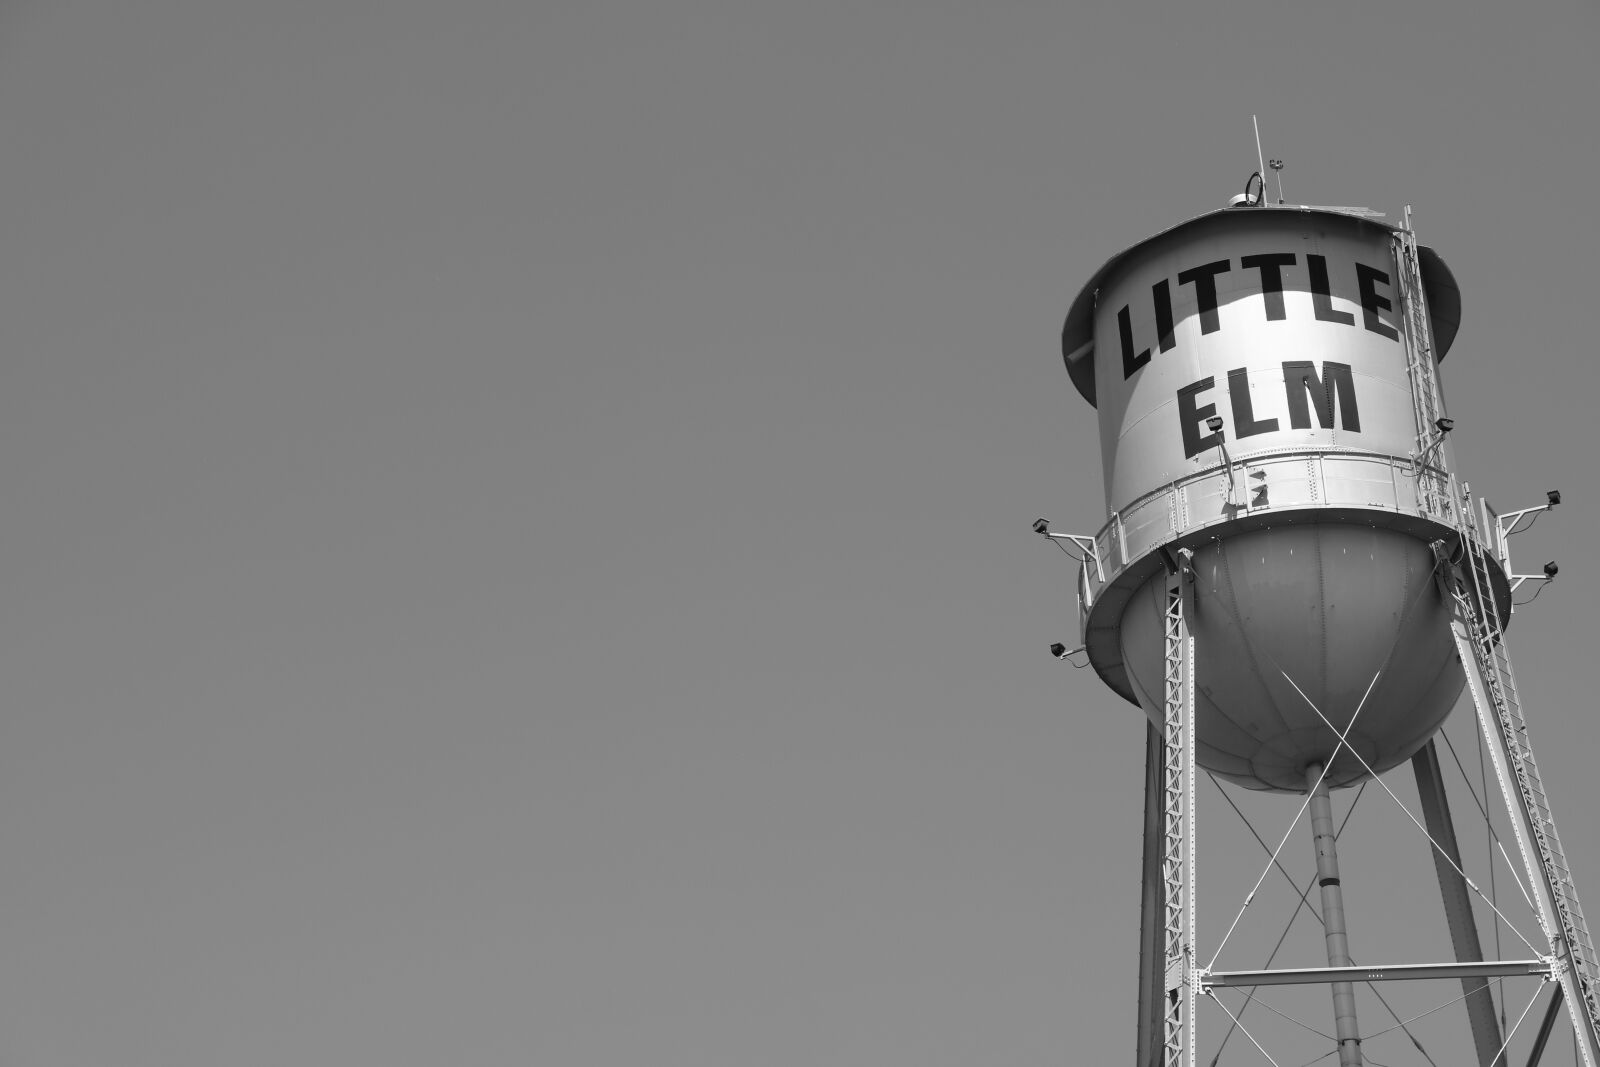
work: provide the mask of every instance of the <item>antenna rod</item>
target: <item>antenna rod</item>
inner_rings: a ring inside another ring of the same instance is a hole
[[[1257,116],[1253,114],[1252,119],[1257,147],[1258,153],[1258,173],[1263,175],[1263,199],[1265,199],[1264,194],[1264,174],[1266,169],[1262,152],[1258,121]]]

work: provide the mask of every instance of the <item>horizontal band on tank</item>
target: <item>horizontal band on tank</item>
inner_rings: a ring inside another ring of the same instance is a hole
[[[1240,454],[1228,465],[1215,464],[1144,494],[1117,510],[1095,536],[1093,555],[1079,573],[1080,616],[1085,625],[1105,586],[1116,583],[1121,572],[1166,546],[1206,542],[1221,536],[1224,529],[1251,529],[1277,522],[1321,521],[1316,516],[1329,510],[1355,509],[1361,523],[1397,527],[1396,516],[1423,520],[1410,531],[1427,540],[1453,537],[1456,517],[1447,474],[1434,466],[1414,467],[1411,458],[1353,449],[1321,447],[1313,449],[1270,449]],[[1502,603],[1502,613],[1509,616],[1509,589]],[[1154,559],[1144,570],[1160,569],[1160,560]]]
[[[1092,405],[1097,403],[1095,376],[1095,314],[1100,291],[1120,268],[1143,252],[1155,253],[1192,242],[1198,243],[1218,234],[1248,235],[1270,243],[1275,235],[1298,238],[1306,226],[1388,240],[1397,231],[1394,226],[1369,218],[1332,210],[1303,207],[1265,206],[1251,210],[1225,209],[1206,213],[1167,229],[1113,256],[1082,286],[1064,322],[1061,345],[1062,357],[1077,389]],[[1430,324],[1439,360],[1448,352],[1460,327],[1461,301],[1458,285],[1449,268],[1433,249],[1421,246],[1418,251]],[[1285,287],[1300,289],[1300,283],[1271,272],[1262,272],[1260,282],[1265,298]],[[1262,271],[1260,265],[1237,262],[1225,267],[1253,273]],[[1288,261],[1289,251],[1273,255],[1246,258]],[[1316,292],[1316,279],[1306,279],[1307,290]],[[1207,270],[1221,266],[1220,262],[1203,265]]]
[[[1239,451],[1236,442],[1229,455],[1232,464],[1212,463],[1197,467],[1194,473],[1160,486],[1118,507],[1114,514],[1129,515],[1156,499],[1162,499],[1175,488],[1188,487],[1212,478],[1225,480],[1230,465],[1236,480],[1258,469],[1269,470],[1276,465],[1330,457],[1347,458],[1353,462],[1375,464],[1389,471],[1404,471],[1406,477],[1415,478],[1411,473],[1413,462],[1410,457],[1375,451],[1371,449],[1336,445],[1317,445],[1313,447],[1281,447]],[[1411,494],[1400,497],[1392,495],[1388,501],[1367,499],[1343,501],[1323,496],[1313,503],[1354,503],[1393,510],[1401,509]],[[1421,467],[1422,476],[1437,483],[1442,493],[1449,475],[1439,466],[1425,465]],[[1209,457],[1195,457],[1197,465],[1203,459],[1215,459],[1221,454],[1213,451]],[[1380,480],[1392,482],[1392,476],[1387,474]]]

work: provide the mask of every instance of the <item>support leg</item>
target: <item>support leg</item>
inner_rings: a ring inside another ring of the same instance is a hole
[[[1437,845],[1433,857],[1456,960],[1460,962],[1478,962],[1484,959],[1466,880],[1462,873],[1461,858],[1445,793],[1442,772],[1434,741],[1430,741],[1411,759],[1427,832]],[[1480,1067],[1494,1067],[1502,1040],[1488,979],[1480,977],[1461,978],[1467,1012]]]
[[[1526,1067],[1537,1067],[1545,1050],[1562,1005],[1563,995],[1563,986],[1559,983],[1554,983],[1552,996],[1530,1051]]]
[[[1162,784],[1163,980],[1163,1062],[1166,1067],[1194,1066],[1196,1060],[1195,903],[1195,851],[1194,650],[1185,615],[1192,576],[1189,565],[1190,554],[1180,552],[1180,566],[1169,584],[1164,625],[1165,674]]]
[[[1163,734],[1154,724],[1147,722],[1143,851],[1139,956],[1138,1023],[1136,1067],[1156,1067],[1163,1039],[1164,993],[1162,986],[1165,968],[1163,937],[1164,888],[1162,871],[1164,794],[1162,781],[1165,758]]]
[[[1550,939],[1551,951],[1566,964],[1559,978],[1584,1067],[1600,1067],[1600,981],[1595,974],[1594,951],[1570,877],[1527,736],[1509,660],[1502,644],[1483,635],[1489,623],[1482,623],[1458,600],[1452,631],[1488,751],[1535,898],[1541,930]]]
[[[1310,797],[1309,808],[1314,834],[1325,938],[1329,966],[1342,967],[1354,965],[1349,955],[1331,804],[1328,788],[1322,777],[1322,767],[1313,763],[1305,772],[1307,787]],[[1331,985],[1340,1067],[1363,1067],[1355,1005],[1353,983],[1336,982]]]

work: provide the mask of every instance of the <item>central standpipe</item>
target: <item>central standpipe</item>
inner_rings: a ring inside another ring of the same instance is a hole
[[[1328,962],[1330,967],[1346,967],[1355,965],[1349,955],[1336,846],[1336,840],[1329,791],[1320,765],[1312,764],[1306,768],[1305,775],[1314,839]],[[1331,985],[1340,1067],[1362,1067],[1363,1062],[1355,1004],[1353,983],[1336,982]]]

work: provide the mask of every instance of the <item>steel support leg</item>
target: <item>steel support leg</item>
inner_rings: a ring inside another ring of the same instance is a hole
[[[1586,933],[1567,873],[1553,878],[1548,836],[1553,836],[1553,819],[1546,813],[1542,819],[1536,816],[1529,794],[1542,799],[1542,785],[1535,789],[1538,776],[1518,706],[1494,667],[1494,649],[1483,650],[1471,628],[1470,614],[1460,610],[1451,623],[1459,654],[1466,668],[1467,689],[1472,698],[1486,744],[1535,899],[1541,930],[1550,941],[1551,953],[1564,962],[1559,979],[1584,1067],[1600,1067],[1600,1010],[1593,1001],[1591,962],[1577,955],[1559,910],[1564,896],[1568,907],[1581,918],[1577,928]],[[1585,957],[1593,950],[1586,941],[1583,946]],[[1508,732],[1519,747],[1508,742]],[[1506,672],[1506,682],[1514,683]]]
[[[1328,788],[1319,765],[1313,764],[1305,771],[1307,787],[1310,794],[1309,809],[1314,835],[1326,948],[1330,967],[1344,967],[1354,965],[1349,955],[1331,804]],[[1340,1067],[1362,1067],[1363,1062],[1355,1004],[1353,983],[1335,981],[1331,985]]]
[[[1188,551],[1180,553],[1181,564],[1169,583],[1164,623],[1165,674],[1162,785],[1162,851],[1164,972],[1162,989],[1165,994],[1163,1037],[1165,1067],[1194,1067],[1196,1059],[1195,1010],[1198,990],[1195,978],[1195,836],[1194,663],[1193,642],[1185,618],[1187,591],[1192,585]]]
[[[1165,971],[1163,932],[1164,887],[1162,870],[1164,794],[1163,790],[1164,744],[1162,731],[1147,720],[1142,880],[1139,955],[1138,1014],[1136,1067],[1155,1067],[1163,1039],[1164,995],[1162,984]]]
[[[1561,1009],[1563,997],[1563,986],[1555,982],[1552,997],[1530,1050],[1527,1067],[1538,1067]]]
[[[1456,960],[1460,962],[1478,962],[1484,959],[1458,845],[1445,793],[1442,772],[1434,741],[1430,740],[1413,756],[1412,763],[1427,832],[1436,844],[1433,857]],[[1489,981],[1482,977],[1463,977],[1461,981],[1469,1022],[1480,1067],[1493,1067],[1503,1043]]]

